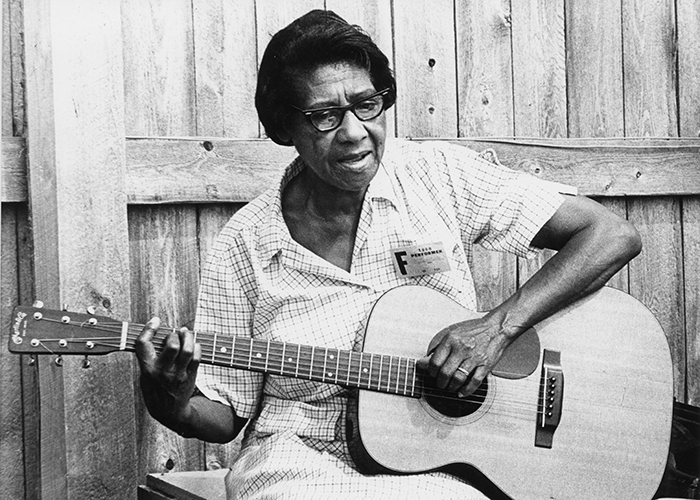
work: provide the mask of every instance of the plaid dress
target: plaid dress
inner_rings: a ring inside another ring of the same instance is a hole
[[[366,194],[361,211],[350,272],[340,269],[293,241],[288,231],[281,211],[281,193],[287,183],[305,167],[298,158],[286,170],[279,185],[243,207],[224,228],[210,254],[202,276],[195,329],[223,336],[242,336],[348,350],[360,350],[368,311],[381,294],[398,285],[415,284],[436,289],[470,310],[477,309],[471,269],[473,244],[526,257],[537,252],[529,243],[564,200],[557,190],[529,175],[509,170],[466,148],[440,142],[418,143],[396,140],[388,142],[382,163]],[[233,407],[238,416],[250,419],[240,455],[226,481],[230,499],[425,498],[485,498],[470,485],[443,473],[429,473],[410,476],[365,476],[358,472],[349,456],[344,429],[348,391],[340,386],[259,373],[201,365],[197,385],[205,396]],[[394,248],[441,242],[449,261],[450,270],[418,277],[405,277],[396,272],[390,251]]]

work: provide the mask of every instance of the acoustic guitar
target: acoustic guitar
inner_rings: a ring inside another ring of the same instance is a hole
[[[660,325],[644,305],[623,292],[606,287],[532,327],[513,344],[476,393],[463,399],[437,388],[416,365],[435,333],[452,323],[479,316],[432,289],[405,285],[388,291],[376,302],[369,316],[362,353],[249,338],[234,338],[198,333],[203,363],[341,385],[358,390],[358,398],[350,398],[347,429],[353,458],[363,472],[408,474],[441,469],[467,479],[492,496],[517,500],[580,499],[651,500],[662,479],[669,448],[673,401],[673,377],[669,347]],[[15,309],[9,348],[12,353],[64,355],[71,354],[95,355],[116,351],[132,351],[142,326],[104,317],[20,306]],[[154,345],[169,332],[161,328]]]

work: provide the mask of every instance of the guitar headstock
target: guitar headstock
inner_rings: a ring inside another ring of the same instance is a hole
[[[9,351],[18,354],[88,355],[105,354],[120,350],[121,334],[124,323],[107,317],[48,309],[34,306],[19,306],[14,309],[11,334],[8,344]]]

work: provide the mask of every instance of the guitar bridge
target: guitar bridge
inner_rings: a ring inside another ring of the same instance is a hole
[[[560,352],[544,349],[543,356],[542,371],[541,375],[535,438],[535,447],[552,448],[554,433],[560,421],[562,413],[564,384],[564,375],[561,365]]]

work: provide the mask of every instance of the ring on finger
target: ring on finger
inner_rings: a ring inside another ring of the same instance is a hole
[[[457,370],[463,373],[468,376],[470,373],[470,372],[466,370],[461,367],[457,367]]]

